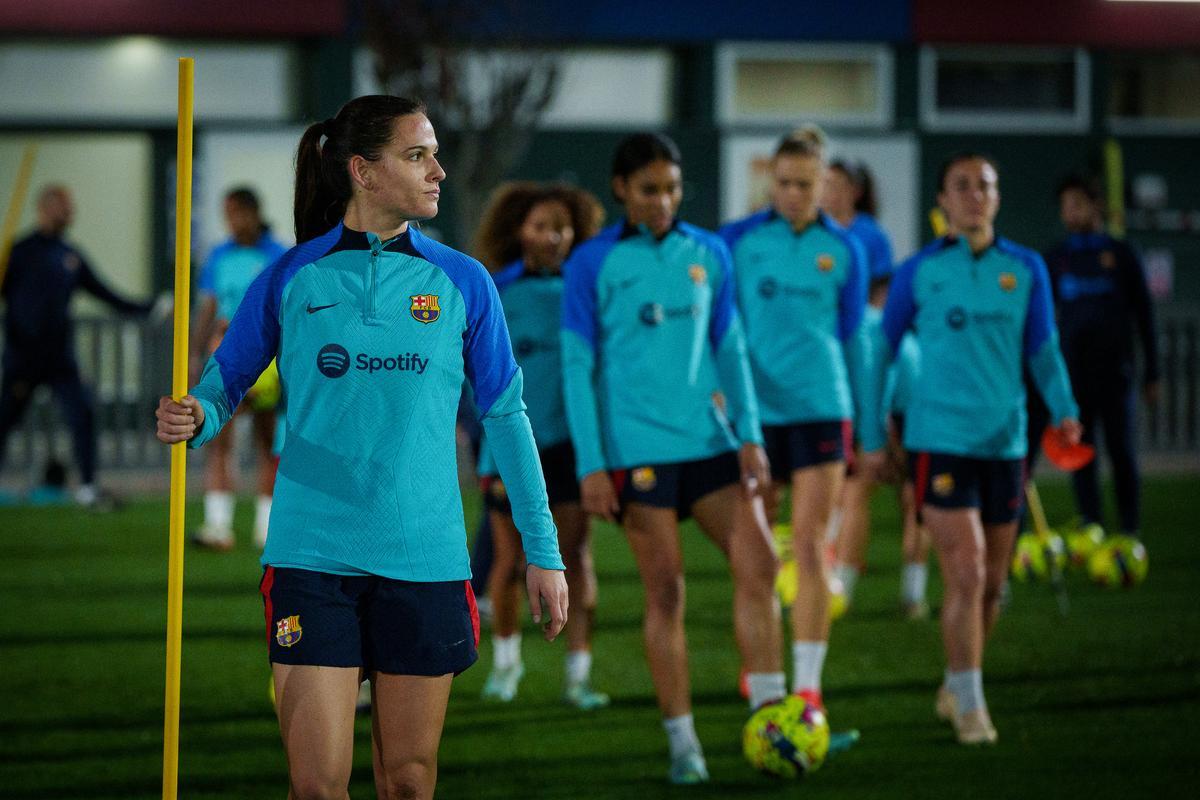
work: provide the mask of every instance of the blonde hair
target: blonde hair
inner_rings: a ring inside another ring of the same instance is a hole
[[[791,156],[814,157],[824,162],[827,139],[826,135],[820,127],[812,123],[808,123],[785,135],[777,146],[774,157]]]

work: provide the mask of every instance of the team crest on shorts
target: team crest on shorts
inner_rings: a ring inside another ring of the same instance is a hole
[[[422,323],[430,323],[434,322],[439,318],[440,312],[440,308],[438,303],[439,295],[410,295],[411,302],[411,313],[414,319]]]
[[[632,470],[632,483],[635,489],[639,491],[644,492],[654,489],[657,483],[656,473],[652,467],[640,467]]]
[[[706,282],[707,272],[704,266],[699,264],[694,264],[689,267],[689,276],[692,282],[697,285],[702,285]]]
[[[1017,285],[1017,279],[1014,273],[1005,272],[1000,274],[998,281],[1000,288],[1007,292],[1013,291]]]
[[[817,255],[816,261],[816,265],[821,272],[828,272],[832,270],[834,266],[834,259],[832,255],[825,253]]]
[[[955,484],[953,475],[949,473],[942,473],[934,476],[931,483],[933,492],[940,497],[948,497],[954,490]]]
[[[495,500],[504,500],[507,496],[506,489],[503,481],[496,479],[491,481],[489,487],[489,493]]]
[[[298,615],[292,615],[276,621],[276,639],[279,645],[285,647],[291,647],[301,639],[302,633]]]
[[[1099,262],[1102,267],[1107,270],[1115,269],[1116,265],[1116,258],[1114,252],[1109,250],[1105,250],[1100,253]]]

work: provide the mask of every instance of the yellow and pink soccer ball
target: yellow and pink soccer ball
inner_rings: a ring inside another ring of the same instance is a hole
[[[1086,569],[1089,561],[1093,554],[1104,544],[1105,536],[1103,528],[1097,524],[1089,524],[1069,533],[1066,538],[1069,562],[1070,566],[1077,569]]]
[[[1061,571],[1067,561],[1066,546],[1062,537],[1055,533],[1049,532],[1041,535],[1034,533],[1024,533],[1019,536],[1014,551],[1011,567],[1012,576],[1020,582],[1038,581],[1048,581],[1057,571]]]
[[[1144,545],[1137,539],[1131,536],[1119,535],[1109,537],[1091,556],[1088,562],[1088,574],[1093,581],[1108,588],[1131,588],[1145,581],[1148,570],[1148,554]]]
[[[790,695],[781,701],[768,704],[760,708],[752,715],[743,728],[743,752],[746,759],[756,770],[778,778],[795,779],[821,768],[829,749],[830,731],[827,719],[822,709],[796,695]]]

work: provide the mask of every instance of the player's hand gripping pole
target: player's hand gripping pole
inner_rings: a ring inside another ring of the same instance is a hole
[[[186,441],[171,445],[167,637],[166,648],[166,693],[164,731],[163,800],[176,800],[178,777],[184,529],[186,461]],[[177,170],[172,396],[177,402],[187,393],[188,367],[188,317],[190,310],[190,239],[191,217],[194,62],[192,58],[180,58],[179,62],[178,85]]]

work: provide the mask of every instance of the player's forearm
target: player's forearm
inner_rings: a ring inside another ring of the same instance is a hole
[[[739,444],[763,444],[758,406],[744,339],[738,320],[734,319],[718,347],[715,356],[719,379],[728,404],[728,415]]]
[[[601,440],[597,401],[594,385],[595,358],[590,346],[573,332],[565,329],[562,334],[564,397],[566,407],[568,426],[575,451],[577,477],[581,479],[588,474],[605,469],[606,465]]]
[[[1046,340],[1036,353],[1027,360],[1031,375],[1051,414],[1052,422],[1056,425],[1066,419],[1077,419],[1079,415],[1078,406],[1073,396],[1066,366],[1057,343],[1057,338],[1053,337]]]
[[[888,368],[895,357],[896,349],[882,327],[876,327],[869,343],[860,345],[863,353],[855,357],[861,362],[857,368],[859,375],[856,400],[858,404],[858,437],[865,452],[873,452],[881,449],[887,444],[887,433],[884,410],[884,398],[887,390]]]
[[[487,440],[512,509],[513,520],[520,534],[528,563],[544,569],[565,569],[558,548],[557,531],[549,509],[544,477],[531,427],[520,398],[521,376],[518,370],[510,387],[483,417],[482,422]]]

